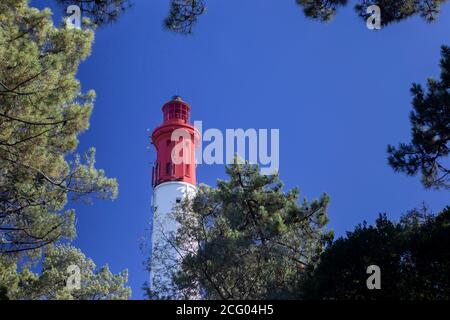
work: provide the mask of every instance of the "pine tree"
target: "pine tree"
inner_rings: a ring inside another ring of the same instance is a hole
[[[390,24],[402,21],[415,15],[419,15],[428,22],[433,22],[438,18],[441,6],[448,0],[358,0],[354,7],[356,14],[363,19],[361,20],[365,23],[372,13],[367,13],[367,9],[373,5],[379,6],[382,14],[381,25],[386,26]],[[127,11],[133,4],[133,0],[55,0],[60,4],[62,8],[66,9],[70,5],[78,5],[84,16],[90,18],[93,23],[99,26],[110,23],[115,22],[123,12]],[[199,17],[207,11],[207,0],[170,0],[170,6],[169,13],[164,21],[164,25],[167,29],[184,35],[191,34],[194,26],[197,22]],[[327,22],[333,19],[340,8],[348,5],[349,0],[296,0],[296,2],[303,10],[306,17],[323,22]]]
[[[399,222],[389,220],[385,214],[379,216],[374,225],[360,224],[352,231],[347,233],[345,237],[340,237],[330,246],[324,252],[317,267],[299,289],[303,294],[303,299],[338,299],[343,300],[370,299],[411,300],[448,300],[450,296],[450,253],[448,249],[450,242],[450,208],[448,207],[434,217],[425,206],[421,208],[412,210],[403,215]],[[369,276],[366,271],[369,265],[377,265],[381,272],[381,290],[368,290],[366,281]]]
[[[170,11],[168,17],[165,19],[164,24],[167,29],[183,34],[188,34],[192,33],[193,26],[197,22],[198,16],[199,16],[206,12],[206,6],[204,0],[172,0],[170,6]]]
[[[27,267],[22,268],[19,272],[15,263],[4,257],[0,257],[0,291],[5,293],[2,299],[21,300],[121,300],[128,299],[132,291],[125,286],[128,279],[128,275],[126,270],[116,275],[112,274],[107,265],[102,267],[97,270],[93,261],[86,258],[84,254],[79,250],[69,245],[57,245],[55,246],[49,246],[45,253],[45,257],[42,264],[42,269],[39,274],[34,273]],[[70,266],[76,266],[79,270],[79,288],[68,286],[68,282],[75,273],[71,273]]]
[[[51,246],[63,240],[72,240],[75,235],[75,213],[73,209],[66,209],[67,199],[90,201],[94,198],[113,199],[117,196],[118,189],[116,180],[106,177],[104,171],[95,168],[95,149],[91,149],[82,157],[75,154],[79,134],[88,128],[95,95],[93,90],[83,95],[80,91],[80,84],[75,77],[79,63],[89,55],[93,38],[93,31],[87,27],[82,30],[54,27],[49,9],[41,11],[28,7],[28,0],[2,0],[0,4],[0,259],[0,281],[6,281],[3,275],[8,274],[13,277],[19,265],[28,264],[39,260],[43,251],[47,253],[47,261],[67,251],[68,256],[60,258],[69,260],[78,253],[72,250],[52,251]],[[11,291],[7,292],[11,287],[0,282],[0,296],[5,297],[15,296]],[[37,297],[41,294],[31,292],[29,297]],[[107,296],[104,292],[98,291],[99,296]],[[103,276],[111,276],[106,272]]]
[[[132,4],[130,0],[56,0],[64,10],[71,5],[77,5],[80,9],[82,16],[90,19],[90,20],[94,25],[99,26],[112,23],[118,20],[119,16],[130,8]]]
[[[441,5],[448,1],[446,0],[358,0],[354,7],[355,12],[365,21],[371,14],[366,12],[371,5],[376,5],[380,8],[381,14],[381,25],[386,26],[393,23],[402,21],[414,15],[419,15],[424,18],[427,22],[432,22],[436,20],[439,14]],[[297,0],[297,2],[303,9],[305,15],[310,18],[321,21],[330,21],[335,15],[339,7],[343,7],[348,4],[348,0]]]
[[[106,199],[114,198],[117,194],[117,184],[115,180],[106,178],[103,171],[95,169],[94,150],[87,152],[84,163],[78,155],[69,161],[65,159],[77,148],[79,134],[88,128],[95,93],[80,94],[80,85],[75,76],[79,63],[88,56],[93,38],[93,31],[61,28],[54,28],[49,10],[40,11],[28,7],[26,0],[6,0],[0,4],[0,97],[0,253],[18,253],[40,248],[63,237],[71,238],[75,235],[73,210],[62,211],[69,195],[78,198],[95,196]]]
[[[440,12],[441,5],[447,2],[447,0],[360,0],[355,6],[356,13],[365,21],[371,14],[366,12],[368,8],[373,5],[379,5],[381,12],[381,25],[386,26],[390,24],[400,22],[409,18],[415,15],[422,17],[425,21],[430,23],[436,21]]]
[[[426,93],[420,84],[413,84],[411,91],[414,97],[413,102],[413,110],[410,116],[410,120],[412,128],[412,141],[408,144],[401,143],[398,148],[388,145],[389,161],[390,166],[396,171],[405,173],[409,175],[415,175],[420,172],[423,185],[427,188],[450,188],[450,169],[446,166],[445,161],[449,153],[450,129],[450,48],[447,46],[442,46],[441,51],[442,55],[441,64],[441,77],[440,82],[429,77],[427,85],[428,91]]]
[[[149,261],[148,267],[159,276],[162,281],[147,291],[150,298],[183,298],[201,296],[208,299],[271,299],[293,298],[298,294],[294,289],[303,278],[307,270],[315,265],[325,242],[332,237],[332,232],[324,229],[328,220],[326,212],[329,200],[327,194],[310,203],[305,199],[300,206],[298,202],[299,194],[298,189],[282,192],[283,185],[278,176],[260,176],[258,167],[236,163],[225,168],[230,181],[219,181],[216,189],[201,185],[194,199],[188,199],[174,211],[173,216],[180,224],[180,229],[174,234],[168,233],[165,241],[155,244],[156,249],[153,253],[153,261]],[[173,248],[178,252],[181,262],[172,261],[164,254]],[[172,279],[169,283],[163,279]]]
[[[348,1],[346,0],[296,0],[297,4],[302,7],[303,7],[303,11],[306,16],[313,19],[321,21],[330,21],[334,16],[338,8],[342,6],[346,6]]]
[[[361,17],[364,25],[372,13],[367,13],[367,9],[372,5],[379,6],[381,13],[381,25],[386,26],[390,24],[402,21],[415,15],[419,15],[428,22],[433,22],[438,18],[441,6],[448,0],[358,0],[354,7],[356,14]],[[171,5],[169,15],[165,20],[165,24],[168,29],[183,34],[188,34],[192,33],[193,27],[197,21],[199,16],[205,13],[207,1],[203,0],[171,0]],[[328,22],[334,18],[339,8],[347,6],[349,2],[348,0],[296,0],[296,2],[303,10],[306,17],[323,22]]]

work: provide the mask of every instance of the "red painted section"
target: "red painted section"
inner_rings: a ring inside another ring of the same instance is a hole
[[[162,109],[164,115],[162,124],[153,131],[151,138],[151,142],[155,146],[157,153],[156,164],[153,169],[152,180],[153,187],[165,182],[172,181],[180,181],[196,185],[196,177],[195,148],[198,143],[200,136],[198,130],[189,122],[190,112],[190,106],[179,97],[175,97],[165,104]],[[184,138],[178,141],[172,141],[172,134],[176,129],[180,129]],[[176,146],[181,163],[177,163],[172,158],[172,151]],[[183,151],[181,145],[184,141]]]

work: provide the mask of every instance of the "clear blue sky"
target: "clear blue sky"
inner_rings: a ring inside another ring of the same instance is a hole
[[[141,286],[148,276],[143,267],[144,257],[139,248],[139,238],[150,236],[151,161],[156,157],[150,144],[147,129],[156,127],[161,121],[161,107],[173,94],[179,94],[192,105],[194,120],[202,120],[204,128],[280,128],[280,174],[288,189],[299,185],[303,196],[312,199],[325,192],[331,195],[330,226],[339,236],[363,220],[372,223],[380,211],[394,219],[425,201],[436,212],[448,203],[448,192],[424,190],[418,179],[394,173],[386,162],[386,145],[409,141],[410,131],[408,116],[411,109],[409,88],[412,82],[424,82],[428,76],[439,77],[440,44],[450,44],[450,5],[444,6],[438,22],[430,25],[416,17],[377,32],[369,31],[350,6],[340,11],[332,23],[322,24],[305,18],[294,0],[210,0],[208,13],[201,17],[193,35],[188,37],[177,35],[162,29],[162,21],[168,12],[168,1],[134,0],[134,8],[113,24],[97,31],[92,54],[81,66],[79,76],[84,90],[93,89],[98,93],[89,131],[81,136],[80,152],[94,145],[97,149],[97,165],[120,182],[120,194],[115,202],[96,202],[92,205],[76,205],[78,237],[74,243],[99,265],[107,263],[115,273],[128,267],[133,298],[142,298]],[[223,166],[198,166],[197,175],[200,182],[214,185],[217,178],[225,178]],[[32,0],[32,4],[40,8],[54,5],[53,1]]]

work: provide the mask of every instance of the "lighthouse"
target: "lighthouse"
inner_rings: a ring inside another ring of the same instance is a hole
[[[161,252],[156,252],[155,246],[167,241],[167,237],[176,232],[179,226],[171,214],[175,205],[179,204],[187,197],[195,195],[196,191],[196,172],[195,149],[200,137],[198,130],[190,123],[190,106],[178,96],[174,97],[162,107],[163,123],[152,131],[151,142],[154,146],[157,154],[155,163],[152,169],[152,176],[153,198],[152,204],[153,214],[152,243],[152,263],[150,281],[151,287],[155,287],[155,282],[166,282],[170,281],[166,275],[161,274],[171,270],[160,270],[154,263],[155,254],[163,255],[166,260],[178,261],[182,258],[177,251],[169,246]]]

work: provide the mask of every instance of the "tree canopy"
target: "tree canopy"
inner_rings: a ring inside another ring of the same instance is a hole
[[[101,26],[107,24],[117,21],[120,15],[126,11],[130,8],[132,4],[130,0],[56,0],[59,5],[64,9],[71,5],[77,5],[80,9],[81,12],[84,17],[89,18],[92,23],[97,26]]]
[[[448,0],[357,0],[354,8],[355,12],[362,20],[365,23],[370,14],[366,10],[372,5],[379,5],[381,12],[381,26],[386,26],[390,24],[402,21],[414,15],[419,15],[428,22],[433,22],[438,18],[441,6]],[[194,24],[197,22],[199,16],[206,12],[207,0],[172,0],[169,15],[165,21],[165,25],[169,29],[179,33],[186,34],[192,33]],[[305,16],[314,20],[323,22],[327,22],[333,19],[339,9],[349,4],[349,0],[296,0],[296,2],[302,9]]]
[[[370,6],[375,5],[379,6],[381,11],[381,25],[386,26],[392,23],[399,22],[415,15],[421,16],[428,22],[432,22],[436,20],[439,14],[441,5],[448,1],[446,0],[357,0],[354,9],[357,15],[362,18],[365,22],[370,15],[367,10]],[[349,0],[296,0],[298,4],[302,7],[305,15],[310,18],[321,21],[329,21],[333,18],[340,7],[348,6]]]
[[[303,278],[307,269],[315,265],[325,243],[332,238],[332,231],[324,229],[328,221],[327,212],[329,198],[325,193],[320,199],[310,202],[305,199],[298,205],[299,192],[296,188],[287,192],[282,191],[283,185],[278,176],[265,176],[260,174],[257,166],[236,163],[225,168],[230,180],[217,182],[217,189],[202,185],[193,199],[188,199],[174,210],[173,217],[181,224],[178,232],[167,234],[165,240],[155,244],[153,258],[148,264],[148,268],[160,275],[160,281],[146,291],[150,298],[167,298],[171,299],[201,296],[207,299],[271,299],[293,298],[295,294],[294,289]],[[176,261],[167,257],[167,253],[174,248],[178,255]]]
[[[50,245],[75,238],[75,210],[66,207],[68,200],[114,199],[118,192],[117,180],[106,177],[104,171],[95,167],[95,149],[91,149],[82,157],[75,153],[78,143],[78,136],[88,128],[95,95],[93,91],[81,94],[79,81],[75,77],[79,64],[89,55],[93,38],[93,31],[87,27],[82,30],[54,27],[49,9],[40,11],[29,7],[27,0],[5,0],[0,2],[0,251],[3,262],[0,266],[0,273],[4,273],[5,266],[21,266],[28,261],[40,258],[42,251],[46,251],[48,261],[64,251],[73,256],[76,251],[64,250],[62,246],[56,251],[48,251]]]
[[[447,46],[442,46],[441,51],[442,56],[440,64],[441,70],[441,76],[439,81],[432,78],[428,79],[427,86],[428,92],[425,91],[420,84],[413,84],[411,91],[413,95],[413,110],[410,115],[412,141],[408,144],[402,143],[396,148],[389,145],[388,150],[389,156],[388,160],[390,165],[395,171],[402,172],[411,175],[421,174],[421,179],[424,186],[428,188],[443,188],[448,189],[450,186],[450,170],[446,164],[446,160],[448,156],[450,148],[450,121],[450,48]]]
[[[352,231],[347,233],[346,237],[341,237],[325,250],[317,267],[301,289],[304,299],[393,299],[397,300],[436,299],[448,299],[450,295],[450,252],[448,248],[450,244],[450,207],[446,208],[436,216],[429,214],[428,209],[424,208],[413,210],[403,215],[399,222],[390,221],[386,215],[380,215],[374,226],[369,226],[365,223],[359,225]],[[380,267],[381,273],[381,290],[368,290],[366,280],[369,276],[365,271],[369,265],[376,265]]]
[[[366,11],[371,5],[379,5],[381,12],[381,26],[386,26],[390,24],[399,22],[416,15],[421,17],[428,22],[433,22],[438,18],[441,6],[448,0],[357,0],[354,6],[355,13],[365,22],[371,14]],[[164,26],[169,30],[182,34],[191,34],[200,16],[206,13],[208,0],[170,0],[168,16],[164,19]],[[95,25],[103,25],[116,21],[121,14],[129,9],[133,4],[133,0],[55,0],[65,9],[70,5],[78,5],[84,16],[90,18]],[[322,22],[328,22],[332,20],[340,9],[349,5],[349,0],[295,0],[296,4],[300,7],[306,17]]]
[[[0,299],[29,300],[119,300],[128,299],[131,293],[131,289],[125,286],[128,280],[128,274],[126,270],[116,275],[112,274],[107,265],[97,269],[94,263],[91,259],[87,259],[81,251],[69,245],[58,245],[54,246],[49,246],[45,253],[45,257],[43,261],[41,270],[38,274],[34,273],[26,265],[18,272],[16,264],[0,256]],[[80,273],[80,287],[71,289],[68,285],[68,280],[72,275],[69,268],[71,266],[78,266]]]

